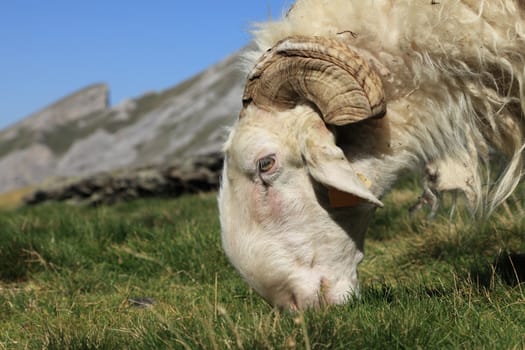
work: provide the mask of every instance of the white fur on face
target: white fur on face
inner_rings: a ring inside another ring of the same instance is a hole
[[[362,208],[330,210],[322,186],[313,182],[304,164],[297,139],[295,135],[301,124],[318,116],[307,107],[298,107],[292,111],[271,114],[261,110],[249,108],[232,133],[226,147],[226,157],[219,203],[223,245],[226,253],[232,263],[251,286],[273,305],[285,308],[295,309],[318,305],[322,303],[342,303],[358,288],[357,267],[362,258],[363,234],[371,215],[370,205]],[[271,154],[275,159],[275,168],[266,175],[257,170],[257,160]]]

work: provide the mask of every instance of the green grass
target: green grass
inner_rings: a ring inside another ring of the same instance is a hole
[[[221,249],[215,194],[189,196],[171,200],[141,200],[109,207],[90,208],[51,204],[0,213],[0,349],[268,349],[422,348],[427,349],[470,348],[504,349],[525,347],[525,285],[516,283],[512,271],[504,270],[505,252],[525,252],[525,216],[519,202],[503,208],[489,221],[469,223],[465,214],[457,214],[453,224],[448,223],[446,210],[434,221],[426,221],[422,212],[411,219],[406,210],[417,196],[407,185],[386,198],[386,209],[380,210],[367,238],[365,260],[361,266],[361,296],[345,305],[297,314],[275,311],[245,285],[228,263]],[[154,302],[152,306],[139,307],[130,300],[150,297]]]

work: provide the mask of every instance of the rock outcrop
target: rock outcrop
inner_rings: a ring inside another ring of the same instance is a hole
[[[105,110],[109,107],[109,87],[105,84],[94,84],[67,96],[38,112],[23,120],[18,126],[39,132],[45,132],[77,120],[88,115],[98,113]]]
[[[168,165],[135,169],[122,169],[111,173],[105,172],[79,179],[57,179],[39,189],[24,199],[25,204],[34,205],[49,201],[65,201],[69,203],[90,205],[111,204],[138,198],[149,197],[176,197],[183,194],[205,192],[217,190],[219,185],[219,178],[222,167],[222,159],[220,154],[199,155],[193,159]]]

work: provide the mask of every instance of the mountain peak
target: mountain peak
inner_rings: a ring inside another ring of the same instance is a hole
[[[112,108],[108,106],[108,86],[104,84],[94,84],[77,91],[40,110],[18,123],[0,132],[0,192],[23,186],[37,184],[51,177],[85,177],[101,172],[166,164],[172,161],[220,151],[225,132],[224,126],[232,124],[237,117],[241,106],[243,76],[238,68],[237,55],[232,55],[191,78],[171,88],[129,99]]]
[[[78,119],[87,115],[99,112],[108,108],[109,104],[109,87],[104,82],[87,86],[64,97],[30,116],[18,124],[33,130],[45,131]]]

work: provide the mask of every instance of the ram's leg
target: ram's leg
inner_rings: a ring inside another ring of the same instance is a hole
[[[475,209],[477,204],[479,190],[477,188],[480,184],[477,178],[476,165],[466,157],[462,160],[446,157],[427,164],[425,167],[425,172],[423,184],[424,188],[423,192],[414,206],[410,209],[411,213],[419,209],[424,206],[429,206],[430,210],[429,217],[434,217],[437,211],[442,193],[449,192],[456,194],[459,192],[464,194],[468,205],[471,210]]]
[[[429,218],[433,218],[435,215],[439,206],[440,199],[435,195],[429,187],[425,187],[422,194],[419,197],[417,201],[414,205],[409,208],[410,215],[413,215],[417,211],[419,211],[423,206],[428,206],[432,209],[429,214]]]

